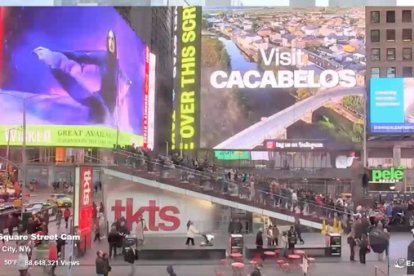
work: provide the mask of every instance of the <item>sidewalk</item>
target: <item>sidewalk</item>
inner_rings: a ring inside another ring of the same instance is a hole
[[[357,263],[324,263],[322,264],[318,263],[311,269],[310,276],[327,276],[331,275],[340,276],[359,276],[363,275],[372,276],[374,275],[374,265],[371,263],[364,265]],[[178,276],[213,276],[217,266],[211,265],[197,264],[197,263],[182,265],[171,262]],[[167,276],[166,269],[167,264],[153,265],[142,265],[138,264],[136,270],[136,276]],[[297,271],[288,274],[284,273],[277,269],[275,264],[271,263],[265,263],[262,272],[264,276],[278,276],[282,275],[299,276],[303,276],[303,272]],[[72,275],[95,275],[95,266],[80,266],[73,269]],[[111,275],[128,275],[130,268],[126,266],[113,266]],[[0,276],[9,276],[18,275],[16,268],[8,267],[5,269],[0,270]],[[397,276],[407,275],[405,269],[397,269],[391,266],[390,275]],[[29,269],[31,276],[36,276],[47,275],[39,268]],[[56,270],[56,276],[68,276],[66,267],[58,267]],[[228,266],[227,268],[220,270],[225,272],[224,276],[231,276],[233,275]],[[242,276],[248,275],[251,270],[248,264]]]

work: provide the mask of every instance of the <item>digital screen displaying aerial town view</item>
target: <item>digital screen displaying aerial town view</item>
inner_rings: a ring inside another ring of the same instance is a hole
[[[301,6],[298,1],[294,7],[242,7],[201,7],[197,6],[121,7],[0,7],[0,275],[83,275],[174,276],[347,275],[414,275],[414,144],[413,7],[371,6],[323,7]]]
[[[262,146],[266,138],[333,141],[342,144],[360,144],[362,140],[364,123],[363,113],[364,109],[363,95],[365,90],[365,8],[345,9],[306,9],[284,10],[280,8],[254,8],[235,10],[208,10],[203,12],[203,26],[205,31],[202,42],[201,131],[201,147],[213,147],[217,149],[253,149],[258,146]],[[221,112],[211,113],[212,108],[219,108]]]

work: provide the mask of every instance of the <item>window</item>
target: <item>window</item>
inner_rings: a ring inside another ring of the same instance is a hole
[[[395,11],[387,11],[386,14],[386,22],[389,23],[395,23]]]
[[[380,76],[380,68],[378,67],[372,67],[371,70],[371,78],[379,78]]]
[[[412,22],[412,14],[411,10],[403,10],[402,13],[402,22]]]
[[[402,70],[403,77],[412,77],[412,67],[403,67]]]
[[[403,37],[403,41],[408,42],[406,41],[411,41],[412,39],[412,29],[403,29],[402,35]]]
[[[378,11],[371,11],[371,23],[380,23],[380,12]]]
[[[391,29],[387,29],[386,32],[386,38],[388,42],[390,42],[395,41],[396,37],[396,33],[395,30]]]
[[[387,78],[392,78],[396,77],[396,68],[394,67],[388,67],[387,70]]]
[[[403,48],[403,60],[410,60],[411,62],[412,58],[412,48]]]
[[[371,60],[374,61],[380,61],[380,48],[375,48],[371,49]]]
[[[378,30],[371,30],[371,42],[380,42],[380,31]]]
[[[394,48],[387,48],[387,60],[390,61],[394,61],[396,58],[396,49]]]

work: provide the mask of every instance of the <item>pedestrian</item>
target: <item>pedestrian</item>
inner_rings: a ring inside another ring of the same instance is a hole
[[[384,259],[384,254],[385,252],[385,256],[388,256],[388,248],[390,240],[390,234],[389,234],[387,229],[385,228],[380,229],[383,231],[387,238],[388,245],[385,249],[384,252],[379,253],[378,254],[378,261],[381,261],[381,263]]]
[[[109,252],[109,258],[113,257],[112,256],[115,258],[117,254],[116,250],[117,248],[117,246],[121,239],[121,237],[117,230],[115,225],[113,225],[109,234],[108,234]],[[112,254],[113,252],[113,255]]]
[[[135,234],[137,238],[138,243],[139,245],[143,245],[144,243],[144,234],[145,226],[146,228],[145,222],[142,216],[141,216],[137,223],[136,222]]]
[[[103,253],[102,257],[105,265],[104,264],[105,268],[105,272],[104,276],[108,276],[112,269],[112,268],[109,263],[108,253]]]
[[[256,236],[256,245],[257,249],[262,250],[263,248],[263,230],[264,229],[260,228]]]
[[[105,268],[105,262],[103,258],[103,253],[100,249],[98,252],[97,250],[97,255],[95,263],[96,269],[96,275],[99,276],[105,276],[106,273]]]
[[[100,232],[100,238],[102,239],[106,237],[105,231],[106,233],[106,228],[105,219],[103,213],[100,213],[99,217],[97,221],[99,226]]]
[[[99,241],[100,243],[101,238],[100,233],[101,229],[100,231],[99,221],[95,221],[94,226],[95,230],[94,228],[95,232],[94,230],[95,233],[94,242],[97,241]]]
[[[56,221],[57,229],[60,229],[61,222],[62,216],[63,215],[61,210],[60,207],[57,211],[56,216]]]
[[[64,215],[63,213],[65,222],[65,228],[68,229],[68,226],[69,218],[71,214],[71,213],[68,207],[66,207],[64,211]]]
[[[370,252],[370,250],[368,240],[366,235],[364,234],[362,234],[361,239],[359,253],[360,263],[362,264],[366,264],[366,254]]]
[[[261,270],[262,268],[262,264],[259,262],[257,262],[254,269],[251,273],[250,276],[262,276]]]
[[[19,254],[17,258],[17,267],[20,274],[20,276],[26,276],[28,275],[29,263],[29,257],[27,253],[25,252],[19,252]]]
[[[303,243],[304,245],[304,241],[301,235],[301,227],[299,219],[298,218],[295,222],[294,227],[294,229],[296,233],[297,237],[302,245]]]
[[[136,268],[135,261],[138,260],[139,256],[138,255],[138,250],[136,249],[136,245],[132,245],[132,246],[125,248],[123,253],[124,257],[124,261],[125,261],[130,264],[131,272],[130,270],[129,276],[135,276],[135,272]]]
[[[103,214],[104,212],[104,207],[103,202],[100,203],[99,212]]]
[[[16,220],[14,216],[12,215],[14,214],[9,214],[8,217],[7,222],[6,222],[9,235],[12,236],[13,234],[13,230],[15,226],[16,222]]]
[[[272,225],[269,225],[267,231],[267,246],[270,247],[274,246],[274,237],[273,237],[274,235]]]
[[[167,270],[168,275],[171,276],[177,276],[177,274],[176,274],[172,265],[168,265],[166,270]]]
[[[195,227],[193,222],[192,221],[188,221],[187,226],[187,239],[185,245],[187,245],[187,247],[190,243],[191,241],[191,245],[194,246],[195,244],[194,239],[196,234],[199,234],[199,232]]]
[[[93,220],[94,224],[97,218],[97,206],[95,202],[93,202],[92,213]]]
[[[350,249],[350,261],[353,262],[355,261],[355,250],[356,242],[354,237],[353,236],[352,232],[348,234],[347,241],[349,245]]]
[[[52,265],[51,265],[50,269],[49,276],[55,276],[55,270],[57,265],[56,263],[58,259],[58,254],[57,245],[55,241],[49,241],[49,249],[48,253],[49,253],[48,259]]]
[[[280,255],[281,257],[285,257],[286,258],[288,254],[288,239],[287,232],[283,232],[282,234],[281,241],[281,251]]]
[[[274,224],[273,229],[273,235],[274,245],[277,246],[278,246],[279,242],[280,231],[279,230],[276,224],[275,226]]]
[[[66,240],[65,240],[61,238],[63,237],[59,236],[56,242],[57,244],[57,249],[58,257],[62,258],[63,257],[62,254],[64,251],[64,247],[66,244]]]
[[[291,226],[289,231],[288,232],[287,236],[288,238],[288,247],[290,254],[294,254],[295,244],[296,246],[297,241],[296,230],[295,232],[294,226]]]

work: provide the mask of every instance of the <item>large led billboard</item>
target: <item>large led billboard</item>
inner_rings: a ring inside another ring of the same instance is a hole
[[[146,45],[133,31],[113,7],[46,7],[16,8],[2,8],[3,38],[0,43],[2,51],[0,94],[0,109],[3,113],[0,117],[0,144],[21,145],[23,140],[22,129],[22,114],[25,109],[27,129],[27,144],[38,146],[66,146],[101,147],[112,148],[115,144],[124,145],[143,145],[144,129],[144,97],[148,88],[148,62]]]
[[[201,96],[201,148],[213,148],[217,150],[249,150],[263,145],[266,139],[324,140],[337,142],[342,145],[347,144],[352,147],[358,147],[363,137],[364,102],[363,97],[365,90],[365,8],[339,9],[299,9],[267,8],[219,9],[218,8],[203,11],[203,18]]]
[[[183,7],[176,7],[174,13],[174,28],[173,73],[174,85],[173,92],[173,107],[171,135],[171,150],[194,150],[198,148],[199,142],[199,113],[200,91],[200,81],[201,19],[201,7],[189,6]]]
[[[369,127],[371,133],[392,133],[396,134],[401,133],[414,133],[414,78],[373,78],[370,80],[369,115]]]

